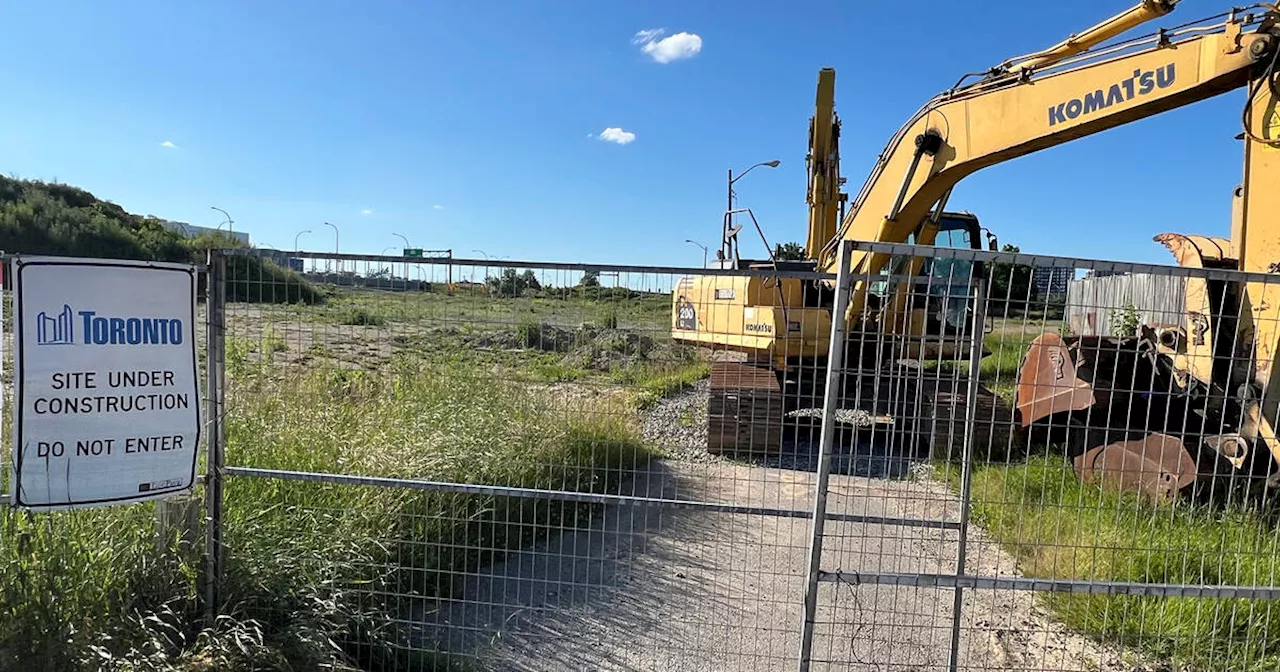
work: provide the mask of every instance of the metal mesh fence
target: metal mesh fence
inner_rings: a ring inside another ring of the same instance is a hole
[[[796,351],[765,362],[695,338],[682,319],[713,329],[743,329],[743,311],[729,306],[749,292],[761,306],[776,303],[784,276],[798,285],[827,277],[814,274],[431,260],[307,254],[298,276],[264,277],[228,256],[225,350],[227,475],[224,526],[228,599],[245,580],[277,583],[282,600],[258,612],[261,619],[281,624],[307,622],[332,636],[353,662],[405,669],[417,664],[477,666],[481,669],[776,669],[794,665],[800,634],[816,448],[821,369],[798,360],[793,370],[805,380],[780,380],[775,361],[826,346],[828,323],[805,311],[771,310],[747,319],[763,340],[787,332]],[[677,306],[672,290],[711,278],[705,293]],[[783,385],[805,390],[784,406]]]
[[[849,524],[825,520],[810,669],[1152,670],[1270,669],[1280,660],[1272,602],[1280,593],[1273,563],[1280,540],[1274,524],[1275,411],[1267,383],[1278,317],[1268,306],[1275,278],[1195,267],[1179,268],[900,245],[851,243],[853,261],[885,260],[882,271],[851,275],[850,318],[844,364],[838,370],[842,409],[860,409],[872,418],[831,444],[827,509],[922,519],[909,525]],[[856,459],[906,463],[899,478],[870,480],[846,477],[841,465]]]
[[[850,243],[844,279],[802,270],[711,270],[307,254],[295,261],[237,251],[213,258],[198,319],[212,401],[209,451],[216,465],[203,514],[190,501],[43,514],[3,511],[0,668],[42,659],[59,669],[159,665],[176,655],[228,664],[285,657],[291,665],[367,669],[748,669],[1164,670],[1273,669],[1279,661],[1275,568],[1276,395],[1269,390],[1277,325],[1272,277],[1214,269],[1232,262],[1189,241],[1170,241],[1184,268],[899,245]]]

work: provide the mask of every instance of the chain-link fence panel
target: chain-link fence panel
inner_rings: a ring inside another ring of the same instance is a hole
[[[301,628],[333,641],[350,664],[408,669],[418,664],[496,669],[776,669],[794,665],[798,651],[824,368],[830,319],[816,304],[832,278],[811,271],[684,269],[495,261],[299,254],[276,264],[289,273],[269,277],[240,267],[247,256],[227,256],[225,577],[228,600],[248,581],[275,585],[279,600],[252,613],[278,628]]]
[[[849,306],[843,365],[837,372],[843,411],[869,415],[870,421],[832,442],[826,508],[843,514],[847,505],[914,520],[872,525],[826,521],[816,582],[810,669],[1159,670],[1270,669],[1280,660],[1271,600],[1280,595],[1275,569],[1276,410],[1268,382],[1280,320],[1271,307],[1274,277],[1218,269],[1231,262],[1181,239],[1167,240],[1183,267],[1105,262],[926,246],[850,243]],[[903,461],[902,475],[885,479],[846,479],[842,460]]]

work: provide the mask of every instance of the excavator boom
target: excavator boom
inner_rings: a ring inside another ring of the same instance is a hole
[[[919,243],[933,242],[928,217],[932,208],[959,181],[977,170],[1244,87],[1258,63],[1272,56],[1275,37],[1261,30],[1245,34],[1224,28],[1212,33],[1191,33],[1183,39],[1157,43],[1138,52],[1040,76],[997,78],[936,96],[893,136],[851,207],[837,235],[823,248],[820,267],[829,271],[835,268],[838,241],[845,239],[902,242],[915,232]],[[877,273],[887,260],[886,255],[862,253],[853,260],[858,275]],[[862,310],[865,292],[858,292],[851,303],[851,315]]]

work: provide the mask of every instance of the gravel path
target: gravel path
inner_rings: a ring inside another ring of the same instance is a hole
[[[468,577],[458,601],[421,601],[409,614],[416,646],[470,656],[478,669],[522,671],[580,670],[727,671],[792,669],[799,642],[810,522],[800,517],[729,514],[702,509],[617,506],[605,510],[588,529],[560,534]],[[813,670],[946,670],[954,592],[944,589],[824,583],[820,591]],[[803,513],[812,506],[813,473],[769,465],[744,465],[699,453],[693,429],[677,421],[706,400],[704,391],[696,390],[652,408],[646,436],[668,447],[668,456],[634,475],[625,494],[762,507]],[[1054,624],[1031,592],[965,591],[960,656],[961,667],[988,670],[1145,670],[1112,651]],[[955,531],[831,521],[827,527],[822,568],[847,572],[951,573],[957,548]],[[947,488],[919,469],[893,479],[841,474],[831,477],[829,513],[956,520],[960,504]],[[1016,575],[1014,561],[971,527],[969,571],[984,576]],[[813,451],[802,450],[783,466],[802,467]],[[850,473],[859,471],[857,460],[849,460]]]
[[[709,380],[703,379],[684,393],[661,399],[644,413],[643,438],[647,443],[661,448],[667,459],[699,463],[725,462],[724,458],[708,453],[706,449],[707,420]]]

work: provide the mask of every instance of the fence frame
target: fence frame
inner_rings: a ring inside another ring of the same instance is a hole
[[[224,479],[225,475],[225,440],[223,416],[225,408],[226,257],[216,251],[210,251],[207,264],[206,287],[206,416],[205,524],[206,528],[205,551],[206,556],[203,592],[208,627],[213,627],[221,610],[222,600],[222,586],[225,572],[223,534]]]
[[[810,671],[818,605],[823,584],[881,585],[953,589],[948,668],[958,671],[965,590],[1001,590],[1109,595],[1280,600],[1280,586],[1204,585],[987,576],[969,573],[967,563],[975,454],[975,427],[985,324],[989,300],[985,266],[996,263],[1045,267],[1065,267],[1242,282],[1276,281],[1273,275],[1235,271],[891,243],[845,241],[840,245],[838,273],[542,262],[483,259],[436,258],[305,252],[290,253],[303,259],[410,264],[436,266],[463,267],[726,276],[755,275],[772,278],[801,278],[835,282],[834,317],[845,314],[855,282],[867,280],[850,266],[854,252],[975,261],[970,294],[975,308],[969,321],[969,367],[964,392],[967,403],[962,440],[958,520],[828,513],[827,498],[836,431],[836,408],[847,328],[845,319],[832,319],[812,508],[805,510],[645,497],[312,472],[265,469],[226,464],[223,416],[225,412],[226,267],[229,256],[266,256],[247,249],[210,251],[206,275],[207,427],[205,490],[206,552],[204,596],[211,625],[220,611],[225,563],[222,529],[225,479],[254,478],[530,498],[541,500],[711,511],[785,518],[809,518],[810,524],[804,592],[802,596],[803,617],[796,670]],[[952,574],[827,571],[822,568],[825,523],[831,521],[937,529],[958,532],[958,545]],[[901,277],[889,276],[890,282],[903,282]]]
[[[936,524],[951,522],[958,535],[954,574],[925,573],[823,571],[820,564],[830,468],[830,433],[834,431],[834,413],[830,407],[833,391],[839,389],[840,366],[835,344],[844,338],[844,318],[832,320],[831,361],[826,382],[827,396],[822,425],[822,455],[814,500],[808,587],[805,597],[805,617],[797,670],[808,672],[811,663],[818,587],[824,583],[954,589],[948,670],[959,671],[964,590],[1001,590],[1127,596],[1280,600],[1280,586],[1252,585],[1194,585],[1165,583],[1064,579],[1043,579],[973,575],[966,571],[975,458],[976,399],[982,382],[980,371],[984,338],[971,336],[968,373],[965,389],[967,403],[960,470],[959,521],[934,520]],[[878,276],[853,274],[846,267],[852,251],[929,259],[948,258],[974,262],[971,293],[974,307],[969,327],[972,334],[984,334],[988,307],[986,266],[997,263],[1042,267],[1064,267],[1240,282],[1277,282],[1275,275],[1227,270],[1073,258],[922,245],[843,240],[840,247],[840,272],[833,316],[842,315],[855,282],[871,282]],[[893,283],[911,283],[916,278],[883,274],[878,278]]]

